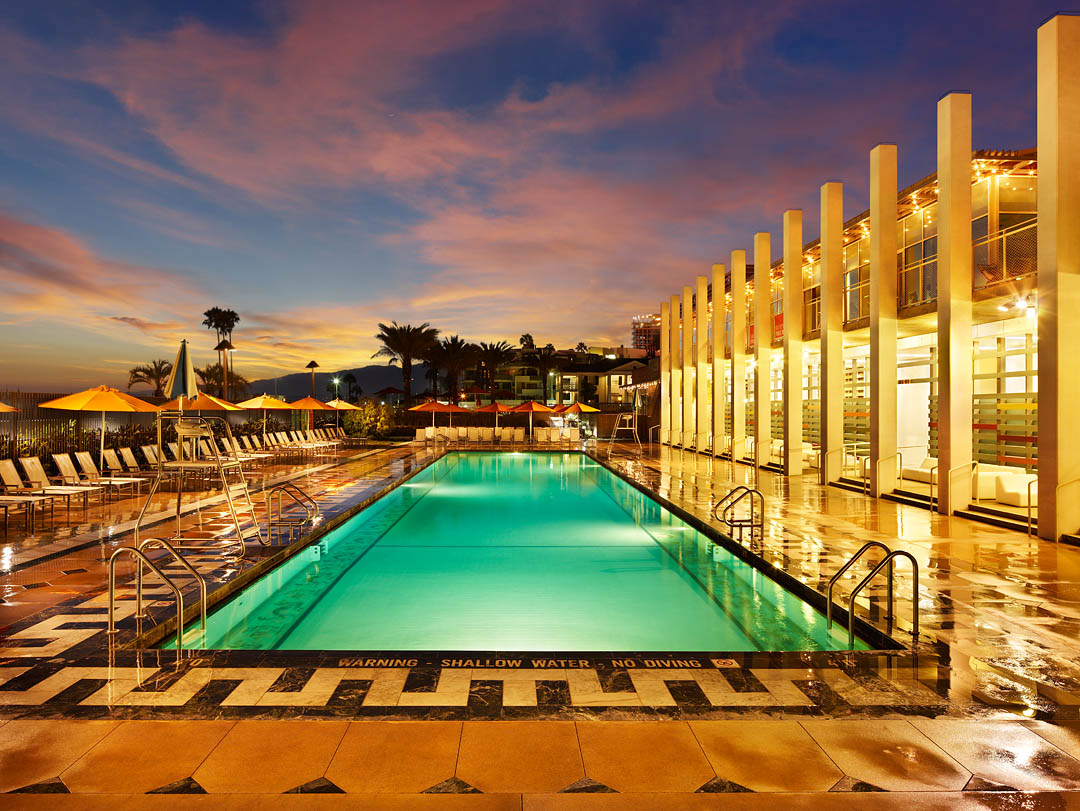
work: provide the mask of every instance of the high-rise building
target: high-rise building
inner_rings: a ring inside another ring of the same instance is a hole
[[[655,352],[659,350],[660,342],[660,314],[637,315],[632,318],[632,348],[642,349],[648,352]]]

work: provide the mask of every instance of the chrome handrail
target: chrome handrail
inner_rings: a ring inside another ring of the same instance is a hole
[[[284,482],[268,490],[265,495],[268,525],[268,541],[270,538],[275,520],[272,497],[277,496],[276,524],[280,525],[284,523],[296,526],[296,522],[283,522],[282,494],[288,495],[294,503],[302,507],[305,511],[305,517],[301,523],[312,523],[320,516],[320,509],[317,502],[297,485],[292,482]]]
[[[1032,534],[1033,523],[1032,525],[1032,495],[1031,491],[1032,485],[1037,485],[1039,479],[1035,478],[1027,483],[1027,503],[1026,507],[1027,529],[1026,533],[1029,538]]]
[[[918,565],[916,559],[909,553],[903,550],[897,550],[889,553],[854,589],[849,596],[848,607],[848,648],[854,647],[854,623],[855,619],[854,602],[857,595],[885,566],[891,566],[893,558],[904,557],[908,559],[912,567],[913,583],[912,610],[912,644],[913,650],[917,644],[918,638]],[[894,613],[891,590],[889,596],[888,616],[892,617]]]
[[[962,463],[951,468],[947,472],[945,481],[949,484],[951,492],[951,478],[953,473],[966,467],[971,467],[971,472],[968,476],[973,476],[977,478],[977,472],[978,460],[972,460],[974,461]],[[934,497],[934,472],[940,467],[936,465],[931,468],[930,479],[930,510],[934,511],[935,498]],[[937,503],[940,504],[940,488],[941,480],[937,480]],[[952,510],[950,509],[950,515]]]
[[[833,588],[840,577],[861,558],[863,554],[872,548],[881,548],[887,556],[893,551],[881,541],[870,541],[857,551],[829,580],[827,594],[827,628],[832,629],[832,611],[833,605],[832,598]],[[893,574],[891,567],[888,573],[888,592],[890,596],[890,607],[893,587]]]
[[[177,650],[177,657],[179,661],[183,645],[183,625],[184,603],[182,593],[178,586],[161,571],[149,558],[145,553],[134,547],[121,547],[110,556],[109,569],[108,627],[107,632],[110,648],[115,647],[115,636],[117,632],[115,625],[115,565],[118,558],[124,554],[130,554],[138,559],[160,578],[173,592],[176,598]]]
[[[739,539],[741,543],[744,528],[749,526],[752,540],[756,529],[763,537],[764,531],[764,497],[761,491],[755,488],[741,486],[741,492],[725,506],[720,519],[729,529],[733,533],[737,525],[739,529]],[[745,521],[741,521],[727,518],[729,514],[742,499],[747,497],[750,499],[750,509],[749,518]],[[760,505],[760,510],[755,513],[755,505]]]
[[[659,445],[659,435],[658,433],[662,426],[658,423],[650,428],[648,433],[650,438],[649,440],[650,444],[655,441],[652,438],[654,430],[657,432],[657,439],[655,440]]]
[[[724,520],[716,512],[723,506],[725,506],[728,501],[738,493],[750,489],[744,485],[738,485],[723,496],[714,506],[712,512],[714,520],[722,522]]]
[[[166,550],[195,580],[200,590],[201,620],[201,630],[205,632],[206,628],[207,604],[207,592],[205,580],[202,576],[184,556],[174,547],[162,538],[150,538],[142,542],[138,547],[139,551],[143,551],[148,547],[156,546]],[[141,563],[137,579],[137,588],[136,603],[137,615],[141,614],[142,590]]]

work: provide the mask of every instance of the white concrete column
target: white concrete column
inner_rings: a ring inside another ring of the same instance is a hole
[[[746,349],[746,253],[742,249],[731,252],[731,343],[732,349],[730,369],[732,384],[732,396],[730,405],[732,420],[731,447],[731,458],[733,462],[743,458],[745,450],[745,387],[747,354]]]
[[[802,475],[802,446],[803,424],[802,400],[803,346],[802,210],[786,210],[783,216],[784,296],[783,379],[783,431],[784,443],[783,466],[786,475]]]
[[[1040,537],[1053,540],[1080,531],[1080,427],[1080,375],[1077,364],[1077,348],[1080,344],[1080,17],[1059,15],[1040,26],[1037,36],[1037,55],[1038,245],[1038,530]]]
[[[712,264],[712,309],[711,313],[712,333],[712,396],[711,400],[712,422],[712,452],[715,457],[726,452],[728,445],[726,436],[725,419],[727,405],[726,400],[725,370],[726,318],[727,309],[725,268],[723,264]]]
[[[754,332],[755,362],[755,424],[754,428],[755,466],[760,467],[769,463],[771,438],[770,373],[772,329],[771,304],[771,240],[769,232],[760,232],[754,236],[754,310],[755,322]]]
[[[970,464],[972,460],[973,368],[972,313],[972,135],[971,94],[951,93],[942,98],[937,105],[938,203],[937,339],[938,357],[938,509],[944,515],[967,507],[971,498]]]
[[[682,447],[687,448],[695,447],[696,419],[695,401],[696,371],[694,353],[695,346],[694,335],[693,288],[685,285],[682,292],[682,322],[683,326],[682,341],[683,392],[682,397],[683,414],[682,419]]]
[[[681,301],[679,295],[672,295],[670,301],[671,333],[670,353],[671,359],[671,402],[670,423],[671,429],[670,444],[674,446],[682,444],[682,405],[683,389],[682,385],[683,369],[682,339],[683,329],[683,320],[681,308]]]
[[[897,150],[894,144],[880,144],[870,151],[870,389],[871,394],[870,439],[870,488],[872,495],[879,496],[895,489],[896,479],[897,424],[897,174]]]
[[[695,314],[696,330],[695,338],[696,418],[696,430],[694,446],[697,451],[711,452],[711,439],[709,435],[711,428],[710,393],[709,374],[710,370],[709,351],[709,337],[708,278],[701,274],[696,280]]]
[[[671,319],[670,306],[667,301],[662,301],[660,308],[660,350],[659,354],[660,374],[659,388],[660,392],[660,420],[659,439],[661,443],[669,443],[671,434]]]
[[[843,188],[840,182],[827,182],[821,188],[821,239],[821,317],[820,338],[821,378],[819,483],[826,484],[840,479],[843,457]]]

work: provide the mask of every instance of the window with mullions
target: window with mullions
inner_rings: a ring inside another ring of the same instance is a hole
[[[918,209],[898,221],[898,306],[903,307],[914,306],[935,300],[937,293],[937,203]]]
[[[811,333],[820,329],[820,309],[821,279],[820,275],[821,265],[820,260],[803,266],[803,303],[804,333]]]
[[[783,336],[783,285],[771,282],[771,312],[773,328],[772,339],[773,342],[781,340]]]
[[[850,242],[844,247],[844,264],[843,279],[844,301],[844,323],[854,322],[869,316],[869,298],[870,292],[869,279],[869,236],[867,235]]]

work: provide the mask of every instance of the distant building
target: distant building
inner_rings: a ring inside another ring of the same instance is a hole
[[[654,353],[659,351],[660,341],[660,314],[634,315],[631,324],[632,348],[643,350],[647,353]]]

